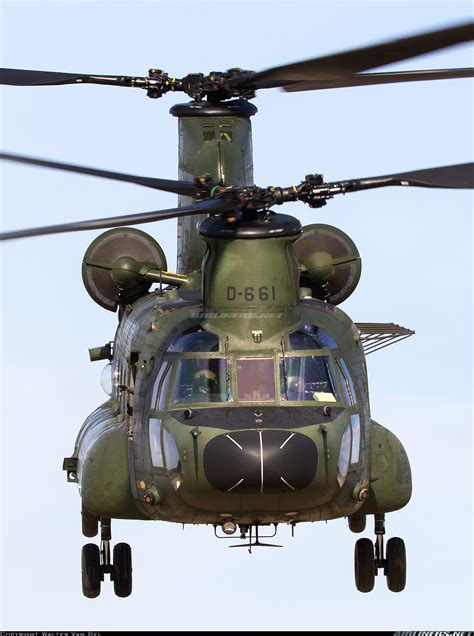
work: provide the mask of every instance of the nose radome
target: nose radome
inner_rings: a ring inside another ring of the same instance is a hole
[[[226,492],[253,494],[270,494],[290,492],[304,488],[310,485],[315,476],[317,468],[317,450],[313,441],[305,435],[289,431],[275,430],[251,430],[232,432],[218,436],[208,442],[204,450],[204,468],[207,479],[214,488]]]

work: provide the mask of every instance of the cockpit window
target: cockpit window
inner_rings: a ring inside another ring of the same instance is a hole
[[[326,349],[324,348],[334,349],[338,347],[334,339],[324,330],[314,325],[309,324],[305,324],[295,332],[289,335],[290,350],[321,349]]]
[[[176,360],[173,366],[171,398],[171,405],[190,403],[224,402],[232,399],[230,388],[230,380],[226,360],[221,358],[205,358],[187,359]]]
[[[238,395],[239,401],[271,402],[275,401],[275,384],[274,361],[273,357],[251,357],[247,358],[237,358],[237,377]]]
[[[336,384],[332,379],[329,356],[296,356],[287,355],[280,357],[280,391],[281,399],[291,401],[334,402],[338,400]]]
[[[169,346],[168,351],[173,352],[217,352],[219,349],[219,341],[218,336],[201,328],[188,333],[180,334]]]

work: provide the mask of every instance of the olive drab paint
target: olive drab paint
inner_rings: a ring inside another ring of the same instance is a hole
[[[179,160],[178,179],[191,180],[198,175],[210,174],[216,183],[239,185],[253,184],[253,168],[251,126],[250,117],[257,112],[257,107],[243,100],[226,104],[181,104],[173,106],[169,112],[178,118]],[[177,245],[177,271],[182,274],[200,270],[205,247],[196,229],[197,224],[208,216],[206,214],[178,218]],[[179,205],[188,205],[193,201],[189,197],[179,196]]]
[[[79,484],[85,519],[134,518],[220,526],[226,521],[239,526],[244,537],[252,526],[325,520],[373,514],[380,520],[385,513],[403,507],[411,496],[411,474],[405,451],[394,435],[371,419],[365,357],[359,329],[340,308],[315,297],[332,271],[324,251],[315,244],[316,257],[312,257],[310,237],[327,235],[340,244],[349,244],[352,256],[345,276],[344,299],[356,288],[361,261],[350,239],[332,226],[313,225],[305,228],[293,217],[280,214],[259,216],[237,210],[224,216],[183,217],[178,220],[178,275],[161,271],[164,259],[152,238],[139,230],[111,229],[93,242],[92,250],[103,254],[103,240],[116,248],[133,240],[135,261],[128,259],[126,276],[108,278],[107,269],[95,274],[85,270],[88,292],[109,309],[119,305],[119,324],[112,347],[97,347],[91,350],[92,359],[109,358],[113,394],[89,416],[79,434],[73,455],[64,461],[69,480]],[[178,105],[170,111],[179,119],[179,175],[182,180],[207,172],[223,185],[252,183],[250,115],[256,110],[239,101],[227,104]],[[170,283],[150,291],[137,285],[139,274],[146,271],[149,281]],[[139,252],[156,253],[155,262],[140,263]],[[304,259],[299,262],[294,244],[303,236],[299,249]],[[101,290],[112,295],[110,306],[101,299]],[[312,380],[308,381],[308,369],[320,369]],[[141,288],[140,298],[131,294]],[[181,196],[180,205],[190,203]]]

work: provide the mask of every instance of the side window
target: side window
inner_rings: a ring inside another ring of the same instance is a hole
[[[347,404],[352,405],[356,403],[356,396],[352,379],[348,371],[346,364],[342,358],[336,358],[336,366],[339,374],[344,395]]]

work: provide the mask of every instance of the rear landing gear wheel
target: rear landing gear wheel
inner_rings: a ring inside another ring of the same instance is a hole
[[[132,591],[132,561],[130,545],[126,543],[119,543],[113,547],[113,572],[112,574],[115,594],[120,597],[126,597],[130,595]]]
[[[406,580],[406,553],[404,541],[398,537],[393,537],[388,540],[386,546],[386,563],[385,570],[388,589],[393,592],[400,592],[405,588]]]
[[[83,546],[81,558],[82,574],[82,588],[84,596],[91,598],[95,598],[99,596],[101,587],[101,577],[102,579],[100,560],[100,554],[99,547],[96,545],[91,543]]]
[[[354,561],[355,569],[355,581],[357,589],[361,592],[369,592],[373,589],[375,580],[375,571],[374,548],[373,544],[370,539],[362,538],[357,541],[355,545]]]

